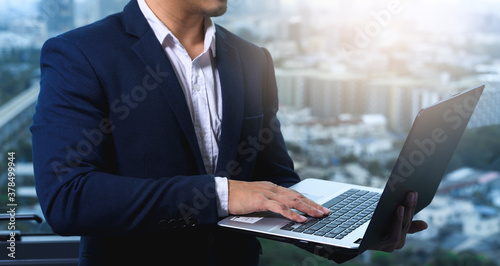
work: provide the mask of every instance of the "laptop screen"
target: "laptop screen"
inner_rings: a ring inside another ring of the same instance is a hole
[[[393,221],[396,209],[404,200],[408,192],[413,191],[418,192],[418,201],[415,214],[430,204],[435,194],[468,123],[483,91],[485,85],[464,92],[429,107],[422,109],[417,116],[395,165],[360,246],[360,253],[384,237]]]

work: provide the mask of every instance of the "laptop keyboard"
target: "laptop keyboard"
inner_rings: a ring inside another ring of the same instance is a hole
[[[371,219],[371,218],[380,198],[380,193],[354,189],[350,189],[326,203],[322,205],[331,210],[328,216],[318,219],[312,218],[304,223],[291,222],[280,229],[284,230],[307,234],[327,237],[330,238],[341,239]]]

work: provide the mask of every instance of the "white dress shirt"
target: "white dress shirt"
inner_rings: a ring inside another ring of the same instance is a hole
[[[216,55],[215,42],[215,26],[209,17],[205,18],[204,23],[205,30],[204,47],[204,51],[192,61],[191,58],[184,47],[168,28],[159,19],[149,7],[144,0],[138,0],[139,7],[150,25],[166,53],[175,71],[184,93],[190,112],[203,160],[206,171],[210,174],[214,174],[217,163],[219,150],[219,143],[221,131],[222,109],[222,103],[221,88],[218,70],[217,70],[214,59]],[[226,177],[215,177],[215,183],[217,194],[218,215],[221,217],[228,215],[228,182]]]

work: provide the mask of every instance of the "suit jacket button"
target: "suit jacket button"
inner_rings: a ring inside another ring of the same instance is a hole
[[[159,221],[159,225],[162,229],[166,229],[168,223],[167,220],[161,220]]]
[[[180,218],[178,221],[178,223],[179,227],[183,227],[183,228],[187,226],[185,225],[187,225],[185,220],[184,218]]]
[[[193,227],[197,225],[197,221],[194,217],[190,217],[188,221],[188,226],[189,226]]]
[[[166,228],[169,229],[173,229],[178,227],[178,224],[176,220],[174,219],[170,219],[167,224]]]

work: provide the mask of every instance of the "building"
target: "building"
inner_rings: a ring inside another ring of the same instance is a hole
[[[312,115],[321,118],[328,118],[337,116],[346,113],[356,115],[360,115],[366,113],[366,101],[368,98],[364,93],[364,76],[356,74],[352,74],[334,75],[330,73],[311,73],[307,78],[309,87],[306,92],[307,92],[308,96],[304,96],[309,99],[309,106],[312,111]]]
[[[441,230],[452,225],[460,225],[461,223],[460,215],[468,216],[474,213],[474,207],[471,202],[460,200],[455,201],[449,197],[445,196],[435,196],[431,204],[416,215],[414,219],[424,220],[429,224],[429,228],[415,236],[420,239],[429,239],[437,237]],[[456,211],[460,210],[460,212]]]
[[[482,237],[486,238],[490,236],[495,234],[500,233],[500,217],[497,210],[493,208],[489,207],[480,206],[476,206],[474,215],[464,216],[463,228],[463,232],[466,236],[471,237]]]
[[[389,129],[396,132],[405,133],[409,131],[414,120],[421,108],[434,104],[460,90],[456,90],[457,85],[441,88],[430,82],[412,77],[388,77],[373,79],[367,75],[351,72],[341,74],[303,68],[293,69],[276,69],[276,75],[281,105],[299,108],[310,108],[312,116],[324,119],[335,117],[344,114],[360,115],[367,114],[381,114],[387,118],[387,125]]]
[[[40,6],[40,15],[43,20],[46,21],[49,35],[53,35],[68,31],[75,27],[74,19],[75,21],[74,8],[74,0],[53,0],[51,1],[41,1]]]
[[[370,103],[370,108],[379,109],[378,112],[384,114],[388,120],[388,128],[396,132],[405,133],[409,131],[414,120],[419,111],[422,107],[430,105],[431,101],[436,100],[440,98],[437,92],[429,88],[430,84],[421,80],[409,77],[400,77],[396,78],[387,78],[371,80],[367,85],[368,91],[377,99],[374,103]]]
[[[297,108],[304,108],[309,106],[309,102],[307,90],[308,86],[307,81],[308,72],[301,69],[297,70],[290,70],[276,69],[276,77],[278,89],[278,95],[281,105]]]
[[[485,200],[495,202],[487,196],[488,194],[500,188],[500,173],[496,172],[491,172],[473,169],[471,168],[461,168],[450,173],[445,176],[438,189],[438,193],[443,194],[451,195],[458,198],[476,199],[476,201]]]

